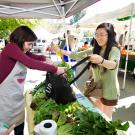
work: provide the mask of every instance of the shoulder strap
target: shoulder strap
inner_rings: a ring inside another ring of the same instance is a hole
[[[69,69],[67,70],[73,69],[82,64],[86,61],[89,60],[90,56],[88,56],[78,62],[73,66]]]
[[[82,64],[90,58],[89,56],[87,57],[86,57],[78,62],[73,66],[64,72],[65,73],[60,74],[60,76],[67,72],[68,71],[75,68],[80,65]]]
[[[79,79],[82,74],[90,67],[91,63],[92,62],[88,62],[87,64],[77,76],[70,82],[69,81],[70,85]]]
[[[88,69],[91,64],[91,62],[88,62],[88,63],[76,77],[70,82],[68,83],[72,84],[73,83],[80,78],[81,75]],[[78,62],[76,64],[66,71],[65,72],[65,73],[70,70],[73,69],[82,64],[86,61],[89,60],[90,56],[88,56]],[[63,74],[64,74],[64,73],[63,72]],[[62,75],[62,74],[61,73],[61,75]]]

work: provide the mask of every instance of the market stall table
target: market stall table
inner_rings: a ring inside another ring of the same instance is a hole
[[[34,135],[34,120],[33,122],[34,114],[35,113],[30,107],[30,105],[32,100],[32,96],[30,92],[28,92],[30,91],[26,92],[25,96],[26,108],[26,115],[27,115],[26,119],[28,124],[28,131],[29,135]]]
[[[85,97],[80,91],[81,90],[78,90],[73,84],[72,86],[74,91],[76,95],[77,101],[86,108],[91,111],[100,113],[107,121],[110,121],[110,119],[104,114],[95,106],[94,106],[92,102],[88,100],[89,99]],[[35,127],[33,119],[34,117],[34,112],[30,107],[30,106],[32,99],[32,95],[30,91],[28,91],[28,93],[27,91],[25,95],[26,107],[27,119],[26,119],[28,123],[28,129],[29,135],[34,135],[34,125]],[[118,135],[127,135],[123,132],[119,131],[121,133]]]
[[[79,89],[77,89],[73,84],[72,86],[74,91],[77,99],[79,103],[89,110],[91,111],[100,113],[108,122],[109,120],[109,118],[105,115],[94,105],[93,104],[92,102],[87,99],[89,98],[87,98],[83,95]],[[30,107],[30,106],[32,99],[32,93],[31,95],[30,91],[26,91],[25,97],[26,105],[26,112],[27,120],[26,118],[28,125],[28,129],[29,135],[34,135],[34,122],[33,117],[34,119],[34,113],[35,113]],[[44,72],[40,74],[43,74],[43,77],[42,75],[38,77],[39,76],[35,75],[36,79],[36,80],[40,80],[40,81],[45,79]],[[27,81],[26,85],[27,83],[27,87],[24,88],[28,90],[29,89],[31,89],[32,91],[33,87],[32,86],[34,85],[29,85],[32,87],[28,87],[29,81],[30,78],[27,78],[28,83]],[[30,74],[31,76],[31,71]],[[33,81],[35,82],[34,79]],[[120,134],[123,135],[125,134]]]
[[[128,55],[128,60],[127,67],[127,71],[134,72],[135,66],[135,52],[129,52]],[[120,64],[120,68],[125,69],[126,57],[126,53],[122,53],[121,56]]]
[[[92,102],[89,101],[88,98],[86,98],[73,84],[72,87],[76,95],[77,101],[86,108],[91,111],[100,113],[105,119],[109,121],[109,118],[104,114],[97,108],[95,108],[97,107],[93,105]],[[32,99],[32,95],[30,91],[28,91],[28,93],[27,91],[25,95],[26,107],[27,119],[28,125],[29,135],[34,135],[34,122],[33,120],[34,116],[34,112],[30,107],[30,106]]]

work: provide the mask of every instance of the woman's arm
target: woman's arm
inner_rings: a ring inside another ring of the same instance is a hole
[[[96,54],[92,54],[90,57],[90,61],[93,63],[98,64],[108,69],[116,69],[114,68],[118,67],[120,58],[120,53],[119,49],[115,47],[114,49],[113,47],[109,55],[109,60],[104,59],[102,56]]]
[[[55,73],[56,73],[57,69],[57,68],[56,66],[47,64],[42,62],[38,60],[33,59],[28,56],[24,53],[22,51],[17,45],[8,45],[4,51],[3,49],[4,56],[5,54],[7,58],[8,57],[12,59],[20,62],[29,68],[34,69],[45,71],[49,71]]]
[[[42,61],[46,61],[46,57],[42,55],[37,55],[30,52],[25,53],[30,57],[36,60]]]
[[[93,48],[90,48],[86,50],[79,52],[74,52],[68,51],[61,49],[56,45],[52,45],[52,50],[57,53],[60,54],[68,56],[72,59],[77,60],[79,60],[88,56],[91,54],[92,54],[93,50]]]
[[[115,69],[117,65],[117,63],[115,61],[111,60],[107,60],[103,59],[103,62],[99,65],[101,65],[106,68],[109,69]]]
[[[2,134],[5,135],[9,135],[13,130],[16,126],[15,124],[11,126],[6,132],[7,133]]]
[[[74,52],[70,53],[69,57],[72,59],[79,60],[80,60],[92,54],[93,52],[93,48],[89,48],[89,49],[82,51],[78,52]]]

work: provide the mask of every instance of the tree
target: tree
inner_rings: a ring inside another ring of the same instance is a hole
[[[79,20],[86,14],[86,10],[85,10],[78,12],[75,16],[74,14],[72,19],[70,19],[70,23],[71,25],[75,23]]]
[[[90,42],[90,40],[91,42],[90,37],[93,37],[93,32],[87,31],[88,32],[84,32],[84,37],[85,37],[87,42]]]
[[[37,26],[38,24],[38,20],[34,19],[21,19],[7,18],[9,19],[5,18],[1,18],[3,19],[0,19],[0,38],[8,39],[6,38],[8,38],[10,33],[17,27],[21,25],[26,25],[32,28]]]

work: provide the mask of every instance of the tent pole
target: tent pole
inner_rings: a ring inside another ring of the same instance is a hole
[[[129,29],[128,40],[127,48],[126,59],[125,67],[124,74],[123,84],[122,89],[124,90],[125,89],[125,85],[126,77],[127,69],[128,59],[129,47],[131,36],[132,23],[133,13],[131,16]]]
[[[69,51],[68,37],[67,32],[67,27],[65,19],[66,14],[64,8],[64,6],[62,6],[62,10],[63,18],[62,16],[63,22],[64,27],[63,25],[65,33],[66,42],[65,42],[67,47],[67,51]],[[68,56],[68,62],[70,63],[70,58]],[[63,2],[63,1],[62,0],[62,2]],[[69,65],[70,65],[71,64],[69,64]]]
[[[64,28],[66,40],[67,51],[69,51],[68,38],[67,30],[67,26],[66,23],[65,18],[63,18],[64,24]]]

